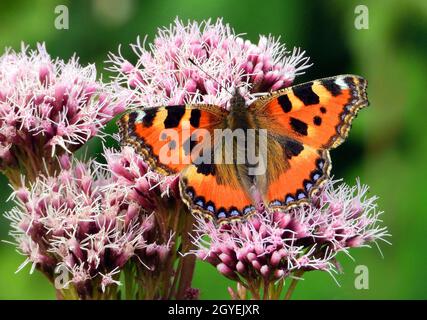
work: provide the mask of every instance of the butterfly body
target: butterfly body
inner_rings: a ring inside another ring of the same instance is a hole
[[[184,201],[192,211],[223,221],[238,219],[256,212],[258,202],[262,203],[270,210],[284,210],[308,202],[329,176],[331,165],[329,150],[338,146],[347,136],[352,121],[358,110],[368,104],[366,96],[366,82],[361,76],[343,75],[318,80],[273,92],[256,100],[248,105],[238,91],[231,97],[229,111],[216,106],[200,104],[151,108],[130,112],[122,117],[119,123],[123,143],[131,145],[139,150],[151,168],[161,174],[180,174],[180,192]],[[180,161],[165,163],[161,158],[166,145],[168,152]],[[217,132],[245,133],[244,139],[231,135],[216,136]],[[165,128],[175,130],[178,134],[174,141],[164,133]],[[184,161],[189,154],[195,155],[190,162]],[[227,151],[233,151],[231,157],[227,158]],[[255,154],[251,159],[248,154]],[[250,160],[256,159],[259,163]]]

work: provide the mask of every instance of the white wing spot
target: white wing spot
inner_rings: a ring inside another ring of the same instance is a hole
[[[142,121],[146,114],[146,112],[141,110],[139,110],[137,111],[138,115],[135,120],[137,122]]]
[[[345,83],[344,78],[345,77],[337,77],[335,81],[335,83],[341,87],[342,88],[348,88],[348,85]]]

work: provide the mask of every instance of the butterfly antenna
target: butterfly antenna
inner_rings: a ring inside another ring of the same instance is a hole
[[[190,58],[188,58],[189,61],[201,71],[207,76],[214,81],[222,88],[231,95],[233,96],[233,94],[229,91],[218,81],[208,73],[204,70],[197,64],[196,65],[195,61]]]

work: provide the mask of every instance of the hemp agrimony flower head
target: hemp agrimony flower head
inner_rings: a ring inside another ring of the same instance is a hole
[[[134,65],[120,55],[110,54],[110,70],[117,73],[115,79],[134,91],[135,104],[146,106],[173,105],[187,103],[206,103],[215,104],[226,108],[230,99],[230,94],[225,88],[231,92],[237,87],[247,100],[253,99],[257,93],[280,89],[289,86],[297,75],[302,74],[305,69],[309,67],[309,58],[304,56],[305,52],[295,48],[290,52],[277,40],[272,37],[261,36],[258,43],[253,43],[236,34],[229,25],[223,23],[220,18],[214,23],[208,20],[201,23],[191,22],[185,25],[177,19],[169,28],[160,29],[152,44],[146,48],[145,41],[142,45],[139,40],[131,47],[137,56],[137,61]],[[196,67],[189,59],[193,60],[197,65]]]
[[[119,90],[113,90],[112,86],[104,84],[97,80],[95,65],[81,66],[75,56],[68,61],[57,59],[52,59],[46,51],[44,44],[38,44],[36,50],[29,50],[24,44],[19,52],[8,49],[0,58],[0,168],[8,177],[11,183],[16,186],[20,185],[20,173],[24,173],[29,181],[34,180],[37,175],[46,165],[49,172],[53,172],[55,168],[49,168],[57,162],[51,159],[67,151],[73,152],[98,133],[101,128],[115,115],[124,110],[124,95]],[[18,169],[23,168],[23,172]]]
[[[159,264],[159,259],[147,259],[143,261],[150,269],[140,268],[137,273],[127,272],[131,282],[140,280],[142,288],[138,298],[151,299],[169,299],[173,298],[184,299],[194,299],[198,297],[198,290],[191,286],[195,257],[184,256],[180,253],[189,251],[192,244],[189,234],[192,230],[193,218],[189,213],[183,210],[183,205],[179,199],[178,182],[177,177],[163,177],[149,170],[148,166],[134,148],[124,146],[120,151],[106,150],[105,155],[107,163],[107,168],[112,174],[115,186],[118,191],[126,195],[126,199],[137,204],[146,210],[152,211],[154,238],[148,238],[149,242],[157,242],[147,253],[163,248],[157,244],[167,244],[168,251],[165,252],[166,259]]]
[[[55,284],[59,298],[95,299],[100,298],[118,298],[117,286],[120,282],[120,273],[128,268],[135,268],[141,274],[154,274],[162,269],[169,255],[171,243],[170,239],[162,239],[155,227],[155,221],[150,200],[154,192],[149,185],[138,184],[139,198],[132,198],[109,172],[94,162],[84,163],[72,160],[66,153],[60,159],[60,171],[57,176],[41,176],[28,186],[17,189],[14,194],[16,206],[5,215],[11,222],[11,235],[15,240],[18,251],[27,258],[18,270],[22,269],[28,263],[32,264],[32,271],[36,268],[45,274]]]
[[[368,246],[388,236],[387,228],[379,226],[381,212],[377,208],[375,196],[367,197],[368,186],[363,186],[358,182],[356,186],[350,187],[345,184],[329,181],[322,190],[319,196],[314,199],[311,205],[283,212],[263,212],[250,217],[246,223],[234,223],[227,225],[217,226],[203,218],[198,219],[197,232],[194,242],[198,248],[195,252],[199,258],[213,264],[222,275],[238,282],[238,290],[228,289],[233,299],[246,299],[248,292],[255,299],[279,299],[287,279],[292,277],[293,281],[286,294],[286,298],[290,298],[296,282],[305,272],[315,270],[325,271],[332,274],[337,272],[338,263],[335,258],[338,252],[348,253],[349,248]]]

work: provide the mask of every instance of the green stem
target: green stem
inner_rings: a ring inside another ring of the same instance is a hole
[[[299,278],[303,275],[304,271],[300,269],[295,272],[294,275],[295,278],[293,278],[291,283],[285,295],[284,300],[290,300],[298,282],[300,280]]]
[[[264,279],[263,284],[264,289],[263,292],[263,300],[268,300],[269,298],[269,284],[268,280]]]
[[[180,258],[182,261],[182,267],[178,276],[180,277],[176,297],[176,299],[183,299],[185,294],[186,290],[191,287],[192,280],[194,273],[196,259],[195,255],[188,255],[186,256],[181,256]],[[182,245],[182,251],[184,254],[190,251],[193,247],[191,240],[190,234],[192,230],[194,221],[194,217],[186,212],[183,212],[183,219],[185,219],[184,227],[181,233]]]
[[[278,300],[280,297],[281,292],[282,292],[285,281],[284,279],[280,279],[276,286],[275,284],[274,287],[274,291],[272,295],[272,299],[274,300]]]
[[[135,298],[133,294],[134,290],[134,286],[133,285],[135,281],[135,278],[133,273],[132,266],[131,264],[127,264],[124,269],[125,285],[125,299],[127,300],[131,300]]]

